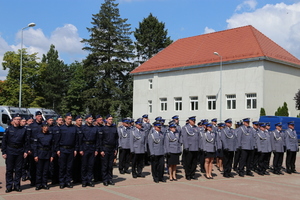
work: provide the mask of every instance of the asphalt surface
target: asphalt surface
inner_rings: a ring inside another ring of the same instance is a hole
[[[111,200],[132,199],[170,199],[174,200],[181,199],[187,200],[194,199],[228,199],[232,200],[251,199],[273,199],[271,200],[291,199],[300,200],[300,174],[294,174],[276,175],[272,174],[268,176],[261,176],[255,173],[253,177],[246,176],[242,178],[237,175],[233,178],[223,178],[221,173],[214,167],[215,178],[211,180],[206,179],[198,170],[197,172],[198,180],[193,180],[189,181],[184,178],[184,171],[181,166],[177,166],[179,171],[178,176],[178,181],[168,181],[165,183],[154,183],[150,171],[150,166],[145,166],[143,174],[147,177],[143,178],[132,179],[131,174],[120,175],[118,169],[114,167],[114,176],[115,186],[105,186],[101,183],[96,183],[95,187],[90,187],[82,188],[81,185],[76,185],[71,189],[67,188],[61,189],[57,186],[51,186],[50,190],[43,190],[36,191],[34,187],[29,187],[29,181],[22,182],[22,192],[17,192],[5,193],[5,161],[0,157],[0,180],[1,184],[0,195],[0,200],[37,200],[67,199],[78,200],[107,199]],[[300,171],[300,153],[298,153],[296,162],[297,170]]]

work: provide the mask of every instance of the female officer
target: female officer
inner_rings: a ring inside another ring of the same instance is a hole
[[[178,163],[179,165],[179,157],[181,153],[182,137],[180,133],[176,130],[176,125],[175,123],[171,123],[169,124],[169,128],[166,132],[165,141],[164,147],[165,145],[165,150],[167,157],[167,164],[169,168],[169,180],[172,181],[177,181],[176,174],[176,167]]]
[[[213,179],[212,175],[212,171],[213,161],[215,156],[216,146],[216,138],[215,134],[212,130],[212,124],[207,124],[206,127],[205,131],[203,135],[203,147],[205,154],[205,168],[206,172],[205,177],[208,179]]]
[[[53,134],[49,132],[49,127],[46,123],[42,125],[42,131],[41,129],[37,136],[36,145],[34,145],[35,150],[33,151],[34,153],[34,159],[37,163],[36,180],[36,190],[39,190],[43,188],[48,190],[49,188],[47,184],[48,176],[47,178],[48,169],[49,171],[50,162],[52,162],[54,154],[55,154],[54,149],[54,141]]]

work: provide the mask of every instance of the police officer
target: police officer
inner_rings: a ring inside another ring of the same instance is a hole
[[[67,113],[65,116],[65,124],[60,127],[60,131],[58,135],[58,139],[56,145],[57,154],[59,158],[58,160],[59,164],[59,179],[60,189],[63,189],[64,187],[73,188],[72,183],[71,185],[72,177],[72,169],[74,157],[76,156],[78,149],[78,135],[77,128],[76,126],[72,124],[72,117],[71,113]]]
[[[185,172],[185,176],[187,180],[191,180],[192,179],[197,180],[196,176],[195,178],[195,173],[197,165],[198,152],[199,148],[199,130],[195,124],[196,118],[195,116],[191,116],[193,117],[189,117],[188,124],[182,127],[183,148],[185,153],[184,166]]]
[[[44,122],[40,131],[37,136],[37,139],[34,151],[33,150],[34,155],[34,159],[37,163],[36,182],[36,190],[39,190],[43,188],[47,190],[49,189],[48,184],[47,186],[48,176],[48,172],[50,164],[53,160],[53,157],[55,153],[54,148],[54,138],[52,133],[50,133],[48,124]]]
[[[113,175],[113,165],[114,157],[117,153],[118,145],[118,134],[116,126],[113,123],[113,118],[109,113],[106,117],[106,125],[100,129],[100,134],[99,136],[101,157],[102,167],[102,171],[103,185],[106,186],[110,185],[114,185],[114,182],[112,181]]]
[[[239,162],[239,176],[244,177],[245,173],[244,169],[246,165],[246,175],[250,176],[254,176],[252,172],[251,171],[250,167],[253,155],[254,143],[254,133],[253,128],[249,126],[250,120],[249,118],[244,118],[243,120],[243,124],[237,131],[237,144],[239,149],[241,149],[241,156]]]
[[[18,112],[13,118],[13,123],[5,130],[2,141],[2,156],[5,160],[6,166],[6,193],[10,192],[14,189],[16,191],[21,192],[20,183],[21,178],[22,174],[22,166],[23,158],[26,158],[28,149],[27,142],[28,135],[27,130],[25,127],[20,126],[20,122],[21,118]]]
[[[255,144],[253,152],[253,160],[251,162],[251,170],[256,171],[258,170],[258,162],[260,155],[260,154],[257,150],[256,139],[255,139],[255,143],[253,144]],[[254,130],[254,138],[256,138],[257,134],[257,131],[258,133],[260,129],[259,128],[259,122],[257,121],[253,121],[252,123],[252,127]]]
[[[216,149],[216,135],[214,131],[213,130],[213,124],[210,123],[206,125],[206,127],[205,131],[203,135],[203,149],[205,153],[205,170],[206,172],[205,177],[208,179],[213,179],[212,172],[213,158],[214,160]]]
[[[203,135],[205,131],[206,126],[208,123],[209,122],[205,119],[203,119],[198,123],[199,135],[199,150],[198,159],[200,167],[200,171],[201,173],[205,173],[205,165],[204,167],[205,161],[205,155],[203,149],[203,142],[204,138]]]
[[[82,166],[81,170],[82,178],[82,187],[91,186],[89,187],[94,187],[94,184],[92,183],[93,173],[94,159],[100,149],[99,139],[99,135],[100,129],[96,126],[93,125],[93,118],[91,114],[87,115],[85,120],[86,124],[82,126],[82,134],[79,135],[79,149],[80,154],[82,157]]]
[[[217,123],[217,118],[213,118],[212,120],[211,118],[211,124],[213,125],[212,128],[213,131],[216,132],[218,128]]]
[[[95,157],[94,166],[94,182],[102,181],[102,170],[101,157],[100,153]],[[104,126],[103,117],[99,114],[97,114],[95,120],[95,126],[96,126],[100,129]]]
[[[155,183],[159,183],[159,181],[163,182],[167,182],[166,181],[163,177],[164,171],[164,154],[165,156],[164,141],[165,137],[161,130],[162,125],[160,121],[155,121],[153,124],[154,127],[149,134],[148,138],[148,142],[150,151],[151,159],[151,171],[153,179]]]
[[[176,126],[176,131],[181,135],[182,128],[181,127],[179,123],[179,117],[180,116],[176,115],[172,117],[172,119],[174,122]]]
[[[234,131],[235,139],[235,150],[234,155],[233,170],[237,172],[238,172],[238,164],[240,159],[241,151],[241,150],[237,144],[237,134],[239,127],[243,125],[242,122],[238,121],[239,122],[236,122]]]
[[[130,133],[131,129],[130,122],[131,124],[131,119],[128,119],[126,118],[122,120],[123,125],[118,127],[119,146],[119,168],[120,174],[124,174],[125,173],[130,174],[129,170],[130,160]]]
[[[33,156],[35,147],[33,146],[35,145],[37,140],[37,136],[40,132],[43,120],[42,115],[43,114],[39,111],[38,110],[35,114],[35,119],[33,123],[27,128],[29,133],[30,141],[29,139],[30,145],[30,149],[28,152],[29,156],[28,161],[29,159],[29,165],[31,187],[36,185],[36,163]]]
[[[226,126],[225,125],[224,123],[218,123],[217,126],[217,130],[215,131],[216,139],[216,165],[219,171],[222,172],[223,172],[224,168],[223,170],[223,146],[221,140],[221,136],[222,132],[221,134],[222,129]]]
[[[149,166],[150,164],[150,156],[149,152],[150,152],[148,144],[148,135],[152,127],[150,123],[150,121],[148,117],[148,114],[144,114],[142,117],[142,127],[144,128],[141,128],[145,131],[145,135],[146,149],[147,147],[145,154],[144,163],[145,161],[145,166]]]
[[[265,162],[266,162],[267,169],[271,168],[270,167],[271,152],[272,146],[271,148],[271,143],[272,142],[268,142],[268,150],[269,148],[270,152],[267,153]],[[268,139],[268,141],[270,141],[271,134],[270,127],[271,129],[270,122],[266,122],[266,131]],[[266,172],[267,175],[269,175],[269,172]]]
[[[288,128],[285,132],[285,140],[287,152],[286,157],[286,172],[289,174],[293,173],[297,173],[295,165],[296,159],[296,155],[299,150],[297,136],[294,126],[295,125],[293,121],[286,123],[288,124]]]
[[[278,175],[283,174],[281,171],[283,161],[284,151],[284,141],[285,143],[284,133],[282,130],[282,123],[276,123],[275,125],[276,129],[273,132],[272,131],[270,136],[272,149],[274,155],[273,162],[273,173]]]
[[[82,155],[79,153],[78,152],[74,158],[73,165],[72,169],[73,169],[72,173],[73,183],[80,183],[82,180]],[[78,137],[78,138],[82,138],[82,133],[83,135],[82,126],[83,118],[79,115],[78,114],[75,118],[75,125],[77,129]]]
[[[169,124],[169,128],[166,133],[165,138],[165,146],[167,158],[167,164],[169,168],[169,180],[172,181],[177,181],[176,172],[176,168],[178,163],[179,165],[179,157],[181,153],[182,145],[182,137],[181,132],[177,131],[177,126],[178,126],[175,121]]]
[[[221,139],[223,147],[224,159],[223,163],[224,165],[224,171],[223,176],[227,178],[231,177],[233,178],[234,177],[232,173],[231,173],[233,161],[234,152],[236,148],[235,146],[236,138],[234,133],[234,129],[232,129],[232,121],[230,118],[225,120],[225,127],[226,128],[222,129]]]
[[[140,117],[135,123],[136,126],[131,129],[130,132],[130,151],[133,156],[132,163],[132,176],[133,178],[142,177],[144,178],[145,177],[142,173],[144,161],[144,155],[147,149],[146,142],[146,136],[145,132],[142,127],[142,120]]]

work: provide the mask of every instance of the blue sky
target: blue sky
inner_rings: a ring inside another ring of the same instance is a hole
[[[121,18],[126,18],[134,31],[138,26],[140,22],[151,13],[158,18],[159,21],[164,22],[169,35],[174,41],[178,39],[251,24],[260,31],[297,57],[300,58],[300,0],[185,0],[118,0]],[[48,51],[51,43],[55,45],[60,57],[65,63],[70,64],[76,60],[80,61],[86,57],[87,52],[82,51],[83,44],[79,41],[83,38],[90,38],[86,28],[91,27],[92,15],[98,13],[104,0],[0,0],[0,62],[2,63],[3,56],[6,51],[17,51],[20,47],[21,39],[21,29],[31,22],[37,23],[35,27],[24,30],[24,47],[31,53],[38,52],[39,58]],[[4,80],[8,72],[3,70],[1,64],[0,69],[0,80]]]

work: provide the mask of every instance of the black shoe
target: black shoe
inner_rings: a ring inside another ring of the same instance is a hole
[[[264,175],[270,175],[270,173],[266,171],[265,170]]]
[[[133,178],[137,178],[137,175],[135,174],[132,175]]]
[[[64,185],[60,185],[59,187],[60,189],[64,189],[65,186]]]
[[[186,177],[187,180],[191,180],[191,178],[190,177]]]
[[[286,173],[291,174],[292,172],[290,170],[286,170]]]
[[[94,184],[91,182],[90,181],[87,185],[91,187],[94,187]]]
[[[206,179],[210,179],[205,173],[204,176]]]
[[[159,181],[158,180],[154,180],[155,183],[159,183]]]
[[[86,187],[88,185],[86,183],[82,183],[82,187]]]
[[[18,192],[22,192],[22,189],[20,187],[16,187],[14,190]]]
[[[39,190],[43,188],[42,187],[41,184],[39,187],[38,185],[35,189],[35,190]]]
[[[128,170],[123,171],[127,174],[130,174],[130,171]]]
[[[104,187],[105,186],[108,186],[108,182],[103,182]]]
[[[259,175],[264,176],[264,173],[262,172],[258,172]]]
[[[234,178],[234,175],[231,173],[228,174],[230,178]]]
[[[73,188],[73,184],[72,186],[71,183],[67,183],[66,186],[68,188]]]
[[[252,172],[247,172],[246,175],[249,176],[253,177],[254,176]]]
[[[243,173],[239,173],[240,178],[241,177],[244,177],[244,174]]]
[[[166,181],[165,179],[163,179],[159,181],[163,182],[167,182]]]
[[[126,173],[122,170],[120,170],[120,174],[124,174]]]
[[[199,179],[194,176],[192,176],[191,179],[196,180],[197,180]]]
[[[296,170],[292,170],[292,174],[293,173],[299,174],[298,173]]]
[[[49,186],[47,185],[43,185],[42,188],[48,190],[49,190]]]
[[[27,180],[26,178],[22,178],[22,180],[23,182]]]
[[[284,173],[280,171],[278,172],[280,175],[284,175]]]
[[[138,174],[137,177],[145,178],[145,176],[141,174]]]
[[[12,192],[12,188],[8,188],[4,191],[7,193],[8,193]]]
[[[227,174],[223,174],[223,177],[228,178],[229,178],[231,177]]]
[[[110,185],[114,185],[116,184],[112,181],[108,181],[108,184]]]

